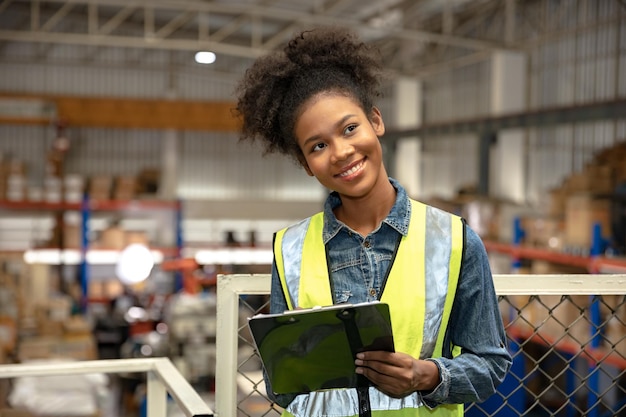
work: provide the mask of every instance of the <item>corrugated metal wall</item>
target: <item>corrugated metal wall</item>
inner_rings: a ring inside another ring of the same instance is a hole
[[[154,51],[94,49],[90,54],[90,48],[61,45],[46,49],[47,58],[52,64],[19,63],[19,58],[31,58],[39,49],[22,44],[13,54],[16,62],[0,63],[0,90],[8,92],[146,98],[163,98],[171,97],[194,100],[232,100],[237,79],[232,76],[213,72],[205,66],[196,65],[169,67],[172,58],[168,52]],[[236,134],[186,132],[181,135],[178,197],[185,199],[266,199],[319,201],[323,194],[319,185],[287,159],[273,157],[261,158],[261,150],[238,143]],[[143,168],[158,167],[162,164],[163,132],[151,130],[91,129],[69,127],[66,133],[73,145],[67,159],[67,172],[82,174],[86,176],[98,174],[134,174]],[[56,133],[53,127],[37,127],[0,125],[0,152],[26,161],[32,181],[36,182],[42,178],[45,156]],[[130,57],[137,56],[138,67],[118,65]],[[92,58],[92,62],[85,64],[85,56]]]
[[[234,134],[214,134],[186,132],[182,141],[179,194],[194,199],[261,200],[322,201],[324,192],[320,185],[308,176],[304,170],[289,159],[280,155],[271,155],[263,156],[263,151],[259,144],[241,143]]]
[[[561,27],[571,31],[571,35],[541,43],[529,51],[530,61],[529,76],[530,80],[529,105],[531,109],[559,106],[571,106],[582,103],[600,102],[625,97],[624,80],[626,73],[625,58],[626,32],[619,16],[623,13],[623,7],[619,2],[603,1],[594,2],[584,1],[571,1],[557,8],[556,2],[542,2],[534,12],[542,15],[543,23],[549,27]],[[528,140],[528,183],[527,198],[529,202],[537,202],[544,198],[546,190],[559,186],[565,177],[572,173],[581,171],[599,150],[606,148],[626,139],[624,132],[624,120],[618,121],[601,121],[538,129],[529,129]]]
[[[488,115],[490,111],[491,84],[491,68],[489,60],[463,68],[443,73],[424,80],[424,123],[431,123],[463,119],[470,119]],[[448,198],[454,196],[458,189],[478,182],[479,162],[478,137],[472,134],[457,136],[439,136],[431,138],[424,138],[422,168],[422,192],[424,197],[439,196]]]
[[[518,2],[518,37],[529,40],[528,105],[530,109],[572,105],[622,98],[626,95],[626,31],[623,24],[623,5],[614,1],[590,1],[580,0],[560,1],[547,0],[540,2]],[[538,203],[550,189],[559,185],[567,175],[581,170],[596,152],[626,139],[624,120],[565,125],[527,130],[527,154],[519,156],[527,160],[527,202]],[[483,62],[427,78],[424,82],[424,122],[434,122],[484,116],[490,114],[490,61]],[[446,137],[426,138],[424,145],[423,189],[426,196],[434,194],[449,196],[460,186],[477,180],[478,166],[478,140],[475,135],[460,137]],[[559,36],[550,36],[551,31],[565,31]]]
[[[518,38],[530,40],[528,105],[531,109],[610,99],[626,95],[625,58],[626,33],[619,17],[623,6],[614,1],[546,1],[518,4]],[[0,63],[0,91],[155,98],[172,97],[184,99],[231,100],[237,79],[196,64],[180,65],[179,54],[185,53],[56,45],[43,47],[10,42],[5,53],[13,59]],[[187,132],[181,135],[178,195],[183,198],[254,198],[317,201],[323,194],[318,185],[287,159],[270,157],[269,161],[260,157],[261,151],[238,144],[235,135]],[[624,122],[600,122],[528,130],[527,138],[527,201],[534,202],[571,172],[581,169],[596,151],[626,137]],[[72,155],[68,160],[69,169],[78,173],[114,172],[133,173],[141,165],[160,164],[162,159],[163,132],[142,130],[71,129],[67,132],[73,143]],[[424,83],[424,122],[433,122],[488,115],[491,107],[491,64],[488,60],[425,78]],[[478,181],[478,138],[469,136],[426,138],[422,178],[424,194],[450,194],[460,187]],[[2,125],[0,129],[0,141],[3,153],[10,153],[29,162],[34,180],[42,175],[42,160],[55,133],[53,128]],[[383,102],[379,104],[384,114],[391,114],[391,89],[387,89]],[[563,36],[544,35],[548,30],[567,30]],[[493,30],[484,25],[473,36]],[[390,128],[392,117],[385,117]]]

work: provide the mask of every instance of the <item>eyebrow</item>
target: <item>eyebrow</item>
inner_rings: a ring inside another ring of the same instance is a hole
[[[353,117],[354,117],[358,116],[355,114],[347,114],[334,124],[335,129],[336,128],[342,125],[348,120]],[[319,139],[321,135],[318,134],[310,137],[305,140],[302,145],[303,147],[307,145],[311,142]]]

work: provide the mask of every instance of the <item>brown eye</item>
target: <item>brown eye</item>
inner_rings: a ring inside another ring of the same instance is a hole
[[[312,151],[315,152],[319,151],[326,147],[326,144],[321,142],[316,144],[312,147]]]
[[[358,126],[359,125],[354,124],[350,124],[352,125],[349,125],[345,128],[344,133],[345,135],[349,135],[351,133],[355,131]]]

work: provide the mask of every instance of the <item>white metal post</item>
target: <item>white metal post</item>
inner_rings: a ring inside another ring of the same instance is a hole
[[[147,416],[152,417],[166,417],[167,413],[167,393],[165,387],[154,372],[151,371],[147,373],[147,386],[146,399],[147,405]]]
[[[223,417],[237,416],[237,388],[236,381],[238,364],[237,363],[239,316],[239,294],[256,295],[269,294],[271,279],[270,274],[260,274],[258,275],[219,275],[217,283],[217,306],[216,316],[217,320],[216,337],[216,392],[215,415]]]
[[[216,390],[215,407],[217,416],[236,416],[237,397],[236,374],[237,370],[238,304],[238,295],[230,287],[232,276],[219,275],[217,283],[216,328]]]

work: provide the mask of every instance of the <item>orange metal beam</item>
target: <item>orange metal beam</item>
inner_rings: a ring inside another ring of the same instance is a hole
[[[10,99],[39,100],[55,107],[56,111],[56,119],[52,120],[44,115],[18,116],[12,115],[4,116],[0,115],[0,123],[11,124],[46,124],[59,123],[67,126],[90,127],[165,129],[232,132],[238,131],[240,124],[238,119],[233,116],[234,103],[226,101],[202,101],[143,99],[104,97],[59,96],[47,95],[20,95],[9,93],[0,93],[0,98]]]

